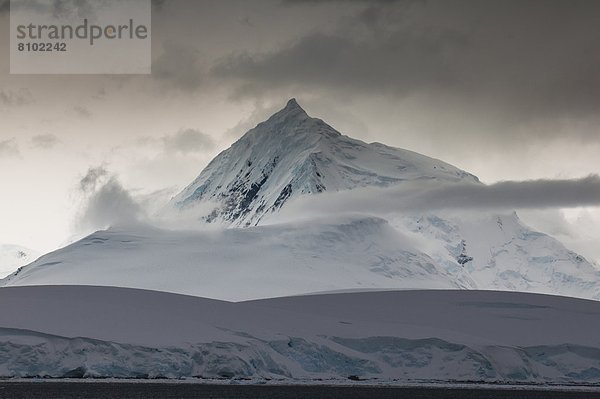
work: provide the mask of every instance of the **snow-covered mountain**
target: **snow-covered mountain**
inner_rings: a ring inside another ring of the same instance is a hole
[[[36,251],[20,246],[16,245],[0,244],[0,279],[16,271],[20,267],[30,263],[39,257],[40,254]]]
[[[161,214],[197,221],[197,230],[165,229],[144,223],[115,226],[43,256],[0,281],[0,377],[189,377],[316,382],[366,379],[371,383],[403,383],[411,381],[468,381],[523,383],[600,384],[600,302],[565,297],[479,290],[526,291],[600,300],[600,270],[550,236],[527,228],[515,213],[493,214],[466,210],[388,211],[380,214],[366,207],[361,214],[338,212],[302,215],[302,220],[284,217],[285,212],[302,200],[314,206],[331,192],[341,201],[363,190],[367,192],[435,184],[482,184],[475,176],[436,159],[375,143],[371,145],[342,135],[320,120],[309,117],[293,99],[284,109],[253,129],[214,159],[193,183],[170,201]],[[318,292],[328,295],[302,295]]]
[[[368,144],[342,135],[322,120],[310,117],[299,105],[295,99],[291,99],[283,109],[249,131],[229,148],[217,156],[194,181],[171,201],[172,206],[184,210],[203,203],[217,203],[203,218],[207,221],[224,221],[235,226],[257,225],[265,215],[276,211],[285,205],[287,201],[301,195],[352,189],[367,186],[387,186],[413,180],[465,181],[478,182],[476,177],[444,162],[409,151],[390,147],[377,143]]]
[[[436,159],[376,143],[369,144],[343,136],[321,120],[309,117],[295,100],[290,100],[284,109],[250,131],[211,162],[193,183],[172,199],[163,212],[198,220],[199,226],[220,225],[204,231],[174,231],[145,226],[123,226],[95,233],[76,243],[44,256],[0,282],[4,286],[63,284],[101,285],[151,289],[234,301],[327,291],[442,288],[507,290],[554,294],[600,300],[600,270],[550,236],[533,230],[522,223],[516,213],[490,214],[462,211],[393,212],[375,217],[366,208],[363,215],[321,216],[283,222],[277,218],[300,197],[315,202],[323,192],[338,192],[342,197],[361,187],[387,187],[437,182],[445,184],[482,184],[475,176]]]
[[[285,108],[254,128],[212,161],[193,182],[171,201],[171,206],[183,210],[205,203],[203,220],[219,221],[235,226],[258,225],[264,220],[270,223],[278,218],[272,216],[290,200],[308,194],[349,190],[367,186],[384,187],[411,181],[481,184],[477,177],[444,162],[409,151],[390,147],[377,143],[368,144],[342,135],[320,119],[311,118],[293,98]],[[451,276],[453,287],[531,291],[600,299],[600,270],[581,256],[567,249],[557,240],[523,224],[516,213],[477,216],[427,212],[420,214],[391,217],[390,223],[404,234],[413,233],[419,237],[413,244],[416,250],[433,258],[433,264]]]

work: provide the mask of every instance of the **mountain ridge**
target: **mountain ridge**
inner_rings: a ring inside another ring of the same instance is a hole
[[[35,261],[41,254],[34,250],[17,245],[7,244],[0,244],[0,279],[13,272],[17,268]]]

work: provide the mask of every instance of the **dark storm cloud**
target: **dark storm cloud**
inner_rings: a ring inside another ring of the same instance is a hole
[[[50,3],[32,0],[26,2],[22,2],[23,6],[41,12],[51,12],[56,17],[60,17],[69,16],[74,14],[83,17],[93,17],[94,13],[94,6],[92,2],[88,0],[54,0]],[[167,0],[152,0],[151,3],[155,11],[161,11]],[[0,0],[0,14],[10,10],[10,0]]]
[[[213,148],[215,144],[210,136],[195,129],[183,129],[174,134],[162,137],[162,140],[166,151],[171,152],[187,154],[190,153],[202,152]]]
[[[454,185],[437,187],[417,195],[412,201],[412,206],[424,209],[497,209],[532,208],[539,209],[561,207],[595,206],[600,205],[600,177],[596,174],[581,179],[557,180],[507,181],[497,183],[490,185]]]
[[[277,86],[288,85],[326,87],[338,90],[348,89],[362,91],[385,92],[389,91],[407,93],[425,86],[437,84],[441,86],[452,83],[455,78],[449,71],[439,66],[445,64],[445,53],[447,49],[462,46],[460,36],[449,32],[438,36],[414,35],[398,35],[383,42],[364,43],[343,37],[320,33],[314,33],[295,42],[289,47],[273,53],[260,55],[242,54],[232,56],[218,65],[213,71],[219,76],[247,78],[251,81]]]
[[[81,18],[94,18],[95,14],[94,7],[90,1],[86,0],[54,0],[52,6],[52,12],[55,17],[67,17],[72,15],[76,15]]]
[[[422,1],[424,0],[281,0],[283,4],[293,5],[304,4],[317,4],[329,2],[339,2],[337,3],[346,2],[369,3],[393,3]]]
[[[40,135],[36,135],[31,138],[31,143],[32,147],[36,148],[49,149],[54,147],[62,142],[55,135],[51,134],[42,134]]]
[[[172,42],[164,43],[161,54],[153,61],[152,68],[152,74],[153,78],[164,83],[166,88],[171,88],[183,91],[192,92],[198,89],[203,82],[204,73],[199,52],[194,47],[191,43],[184,44]]]
[[[448,184],[406,183],[396,187],[383,189],[375,188],[368,188],[332,193],[326,193],[310,199],[302,198],[292,202],[284,211],[287,217],[306,214],[317,216],[324,214],[353,213],[427,212],[441,210],[476,211],[560,208],[600,205],[600,176],[592,175],[585,178],[568,180],[505,181],[490,185],[458,183]]]
[[[162,10],[167,0],[152,0],[151,3],[153,7],[153,10],[160,11]]]
[[[97,5],[88,0],[54,0],[50,1],[36,0],[29,0],[16,3],[19,8],[33,11],[44,14],[50,14],[57,18],[62,18],[74,16],[82,18],[88,18],[93,20],[95,17],[95,9]],[[10,0],[0,3],[0,10],[3,10],[5,6],[7,11],[9,10]]]
[[[247,95],[251,86],[263,91],[299,87],[357,94],[386,94],[401,97],[417,92],[440,94],[468,103],[487,104],[516,118],[527,118],[539,116],[587,116],[600,112],[600,52],[597,47],[600,42],[600,1],[518,1],[464,0],[460,1],[397,2],[369,4],[351,18],[341,19],[336,29],[309,33],[278,49],[256,53],[247,52],[234,54],[218,63],[212,71],[218,77],[239,79]],[[322,3],[309,1],[317,8]]]

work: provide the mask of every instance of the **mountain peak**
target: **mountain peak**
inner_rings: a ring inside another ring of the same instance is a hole
[[[293,115],[298,116],[309,117],[308,116],[305,110],[300,106],[295,98],[291,98],[283,109],[274,115],[286,115],[284,116]]]
[[[310,117],[302,107],[298,103],[295,98],[291,98],[287,103],[285,107],[281,109],[264,122],[257,126],[265,125],[259,130],[261,135],[272,133],[277,133],[278,136],[285,136],[284,132],[291,133],[295,133],[298,125],[305,123],[308,121],[316,121],[316,119]],[[248,135],[253,136],[257,133],[253,129],[243,136],[242,140]],[[264,126],[269,126],[268,129]]]
[[[287,103],[285,107],[285,109],[302,109],[302,107],[300,106],[295,98],[291,98]]]
[[[293,97],[287,103],[285,107],[249,131],[210,163],[195,180],[172,200],[172,205],[178,209],[186,209],[200,203],[212,203],[213,211],[203,217],[207,222],[220,221],[240,226],[257,225],[264,216],[278,211],[290,198],[327,191],[338,191],[369,186],[383,187],[408,180],[437,179],[448,181],[475,180],[473,176],[441,161],[408,151],[379,145],[371,145],[342,135],[329,125],[320,119],[310,117]]]

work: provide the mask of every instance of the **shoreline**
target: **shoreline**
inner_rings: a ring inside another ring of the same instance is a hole
[[[270,387],[320,387],[329,388],[342,387],[376,388],[438,389],[442,388],[449,389],[505,390],[510,391],[524,390],[531,391],[578,392],[600,392],[600,385],[570,384],[551,384],[541,383],[537,384],[525,383],[521,384],[515,383],[454,382],[436,381],[422,381],[414,382],[382,380],[378,381],[369,380],[348,382],[347,380],[294,380],[226,379],[191,378],[177,379],[139,379],[106,377],[108,378],[12,378],[0,377],[0,384],[9,383],[22,383],[40,384],[44,383],[93,384],[132,384],[179,385],[183,384],[211,386],[247,386]]]

